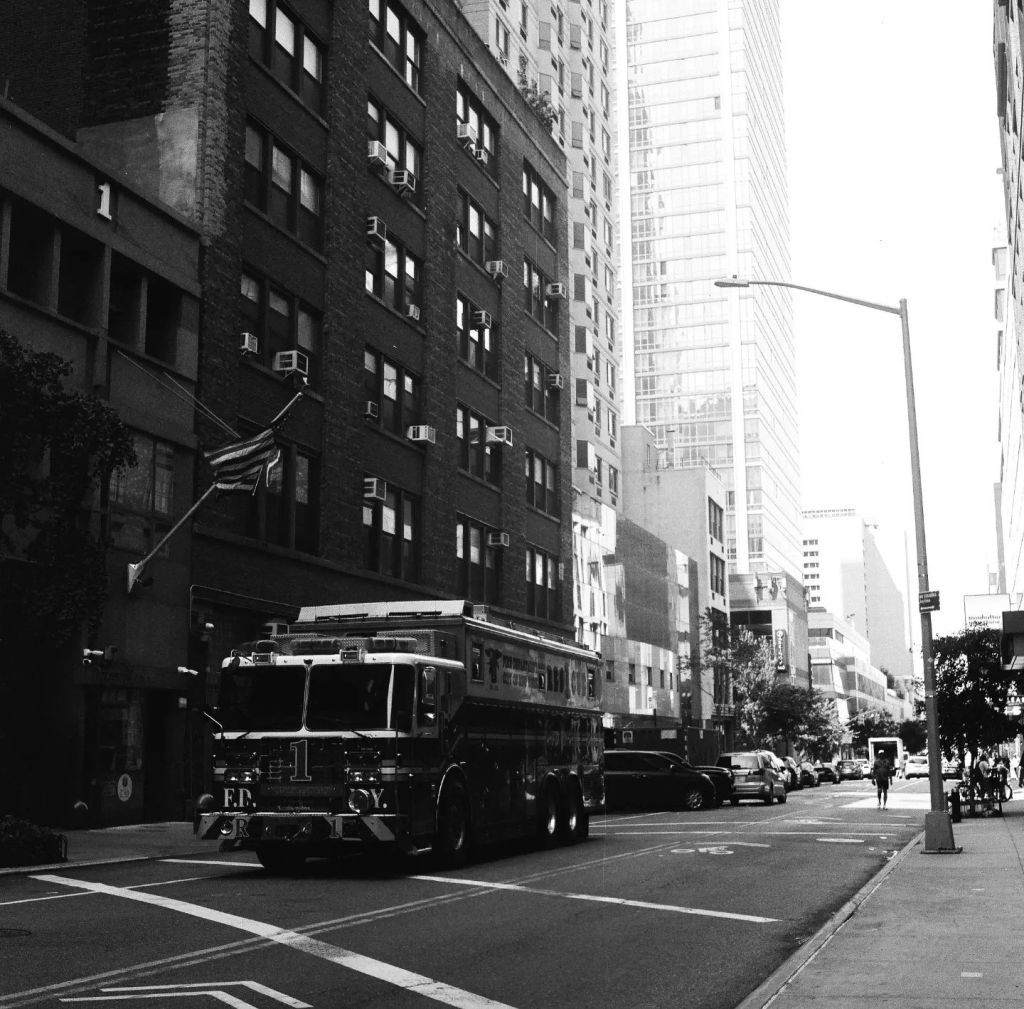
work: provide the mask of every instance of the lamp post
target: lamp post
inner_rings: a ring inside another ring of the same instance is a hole
[[[721,288],[744,288],[762,286],[798,290],[898,316],[902,327],[903,348],[917,550],[922,656],[924,678],[926,725],[929,763],[930,811],[926,816],[925,853],[959,853],[962,849],[955,846],[951,820],[942,786],[941,759],[938,729],[930,611],[922,608],[922,601],[929,590],[918,437],[907,305],[906,299],[901,299],[898,306],[886,305],[814,288],[776,280],[757,280],[734,277],[714,281],[715,286]]]

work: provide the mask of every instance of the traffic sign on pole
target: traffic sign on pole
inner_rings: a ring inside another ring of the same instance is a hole
[[[927,590],[919,593],[919,612],[923,613],[926,612],[938,611],[940,608],[940,595],[938,590]]]

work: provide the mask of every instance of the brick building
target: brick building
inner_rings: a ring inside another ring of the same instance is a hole
[[[368,7],[317,0],[249,0],[248,5],[195,0],[105,0],[77,8],[53,30],[64,59],[57,75],[29,29],[68,5],[13,1],[0,14],[0,75],[13,102],[66,135],[77,155],[107,167],[114,191],[145,194],[198,234],[195,390],[200,405],[180,440],[154,438],[153,452],[176,459],[175,514],[180,516],[212,483],[201,453],[263,429],[302,391],[277,431],[282,458],[258,493],[212,496],[167,546],[170,557],[188,548],[187,576],[176,581],[167,557],[156,555],[129,594],[123,566],[147,553],[143,546],[112,556],[113,593],[105,632],[116,646],[134,625],[173,635],[175,656],[120,645],[127,708],[122,730],[140,752],[138,774],[160,759],[180,780],[153,784],[177,798],[178,810],[116,805],[95,823],[187,812],[190,797],[203,785],[200,716],[158,750],[150,715],[156,703],[141,671],[192,668],[213,682],[219,660],[233,644],[310,602],[466,596],[549,631],[572,634],[571,471],[568,377],[566,166],[564,154],[451,0],[374,0]],[[151,375],[139,375],[148,424],[164,409],[156,376],[169,353],[179,362],[185,346],[138,348]],[[119,342],[111,320],[98,319],[92,339],[103,347]],[[148,546],[167,525],[162,516],[145,527]],[[82,785],[72,780],[64,790],[73,799]]]

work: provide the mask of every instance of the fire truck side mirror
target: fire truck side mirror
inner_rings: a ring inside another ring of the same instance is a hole
[[[437,675],[436,667],[426,666],[420,670],[418,721],[422,724],[433,724],[436,717],[437,695],[436,697]]]

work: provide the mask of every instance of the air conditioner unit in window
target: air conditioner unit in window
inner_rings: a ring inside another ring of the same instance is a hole
[[[473,147],[477,144],[478,134],[476,127],[468,123],[460,123],[457,124],[457,139],[468,147]]]
[[[397,169],[390,172],[390,183],[394,189],[402,195],[410,195],[414,193],[416,189],[416,178],[413,172],[405,169]]]
[[[363,497],[382,501],[386,499],[387,486],[385,481],[379,478],[364,478],[364,482]]]
[[[550,389],[563,389],[565,384],[564,376],[558,373],[549,373],[547,377],[547,384]]]
[[[371,216],[366,218],[366,236],[375,244],[380,244],[387,238],[387,228],[385,222],[379,217],[375,216]]]
[[[487,545],[490,547],[508,547],[510,544],[510,537],[508,532],[501,531],[499,532],[492,532],[487,534]]]
[[[507,426],[496,426],[486,428],[486,443],[491,444],[506,444],[510,446],[513,444],[512,433],[512,429]]]
[[[364,417],[367,419],[378,419],[379,415],[379,404],[375,401],[366,401],[364,409]]]
[[[436,429],[428,425],[415,425],[406,428],[406,436],[410,441],[433,444],[436,443]]]
[[[371,165],[379,167],[384,167],[387,163],[387,150],[385,144],[379,141],[370,141],[368,144],[368,160]]]
[[[545,288],[545,294],[550,297],[557,297],[564,298],[566,294],[565,283],[548,283]]]
[[[304,376],[308,374],[308,357],[299,350],[291,350],[275,353],[273,361],[273,371],[283,373],[297,373]]]
[[[507,278],[509,274],[509,268],[507,264],[500,260],[492,260],[485,263],[485,269],[494,279],[499,281]]]
[[[419,306],[412,304],[406,305],[406,317],[414,321],[418,321],[420,318],[420,310]]]
[[[473,152],[473,155],[476,160],[482,164],[486,165],[489,160],[489,153],[484,147],[476,147]]]
[[[258,354],[259,350],[259,342],[257,336],[250,332],[242,332],[240,335],[240,344],[239,349],[244,354]]]
[[[493,323],[492,317],[487,311],[481,310],[475,310],[472,314],[472,321],[474,326],[479,328],[490,329]]]

